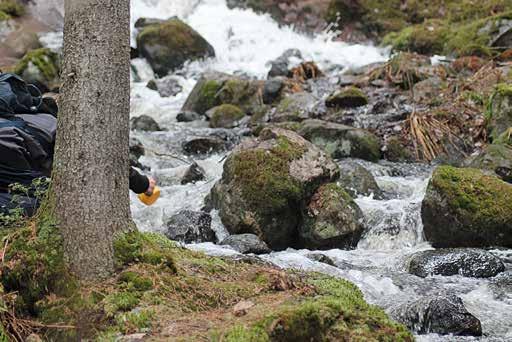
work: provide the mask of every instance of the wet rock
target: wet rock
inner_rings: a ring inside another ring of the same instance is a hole
[[[259,237],[253,234],[240,234],[238,235],[232,235],[223,240],[220,244],[223,245],[229,245],[235,250],[241,253],[246,254],[252,253],[255,254],[266,254],[271,252],[266,243],[261,241]]]
[[[311,94],[305,92],[301,92],[292,94],[282,99],[272,115],[271,116],[271,121],[274,122],[302,121],[310,118],[310,113],[318,100]]]
[[[336,266],[335,262],[329,257],[327,255],[320,253],[311,253],[306,255],[308,259],[322,263],[332,266]]]
[[[300,50],[296,49],[287,50],[280,56],[274,61],[270,62],[271,67],[268,74],[268,78],[279,77],[279,76],[288,77],[289,75],[290,64],[295,63],[293,64],[298,64],[303,58]]]
[[[301,219],[302,203],[312,196],[318,186],[339,178],[338,166],[322,151],[293,132],[277,128],[266,128],[260,134],[259,139],[248,139],[242,142],[226,160],[222,179],[213,187],[211,194],[211,202],[218,211],[223,223],[231,234],[252,233],[258,235],[273,249],[283,249],[293,245],[298,239],[298,229]]]
[[[378,138],[372,133],[368,131],[326,121],[312,119],[303,121],[298,133],[302,136],[316,145],[322,148],[331,155],[334,159],[350,157],[373,161],[378,161],[380,158],[380,144]]]
[[[188,210],[183,210],[169,218],[165,223],[166,229],[165,235],[172,240],[187,243],[214,242],[216,238],[214,232],[211,227],[211,216],[204,212],[196,212]]]
[[[265,82],[263,90],[263,100],[264,104],[271,104],[281,98],[281,92],[284,86],[284,83],[283,79],[279,78],[272,78]]]
[[[191,183],[193,183],[204,180],[206,178],[205,174],[206,174],[205,170],[196,163],[194,162],[193,164],[188,167],[182,179],[181,180],[181,184],[183,185]]]
[[[512,186],[496,177],[485,175],[481,170],[456,168],[448,166],[441,166],[434,171],[426,192],[421,211],[426,239],[435,247],[480,247],[495,246],[512,247]]]
[[[129,141],[129,145],[130,157],[132,159],[137,160],[142,156],[145,154],[145,149],[142,143],[137,139],[133,137],[130,137]]]
[[[132,118],[131,121],[131,126],[132,130],[146,131],[150,132],[157,131],[161,131],[161,129],[157,122],[154,119],[147,115],[140,115],[142,116]]]
[[[169,97],[174,96],[180,93],[183,89],[178,80],[173,76],[167,76],[160,79],[152,80],[148,82],[147,87],[152,90],[158,91],[159,95],[162,97]]]
[[[226,150],[227,149],[227,145],[226,141],[218,137],[212,136],[207,137],[203,137],[193,138],[182,145],[184,152],[189,155],[197,155],[215,153]]]
[[[492,101],[489,108],[490,116],[487,126],[490,138],[493,140],[498,140],[505,132],[508,136],[508,129],[512,126],[512,86],[503,84],[497,86],[497,89],[492,97]]]
[[[183,112],[178,113],[176,118],[177,122],[190,122],[194,121],[201,120],[205,117],[197,113],[188,111],[185,111]]]
[[[356,87],[350,86],[337,91],[331,95],[326,99],[326,107],[345,108],[351,108],[363,106],[368,104],[368,97],[360,89]]]
[[[492,279],[489,287],[493,293],[496,299],[501,300],[509,300],[510,296],[512,293],[512,271],[506,271],[508,272],[501,273]]]
[[[416,333],[421,334],[425,334],[434,333],[444,335],[451,334],[457,336],[482,336],[482,330],[480,321],[466,309],[461,299],[452,295],[447,296],[430,296],[421,298],[411,303],[402,306],[394,310],[391,315],[394,319],[403,324]]]
[[[60,56],[48,49],[44,48],[33,50],[27,53],[15,67],[14,72],[19,75],[28,83],[36,85],[40,89],[42,93],[48,92],[54,88],[59,86],[60,64]]]
[[[303,223],[299,229],[299,235],[303,246],[309,249],[347,249],[354,248],[357,244],[364,229],[362,222],[363,215],[360,209],[350,196],[344,189],[334,183],[330,183],[321,186],[313,196],[304,215]]]
[[[339,182],[352,197],[356,197],[359,195],[368,196],[373,195],[377,199],[383,199],[383,193],[372,174],[360,164],[355,161],[349,160],[343,160],[338,164],[340,168],[340,178]]]
[[[239,126],[242,120],[245,116],[245,113],[241,109],[236,106],[228,104],[224,104],[211,109],[205,114],[209,118],[210,122],[209,124],[211,128],[234,128]]]
[[[460,275],[466,277],[485,278],[492,277],[505,270],[505,267],[502,261],[491,253],[482,250],[470,249],[440,249],[438,250],[429,250],[416,253],[408,259],[408,272],[423,278],[432,275],[440,275],[445,276]]]
[[[490,144],[478,156],[467,161],[467,166],[473,168],[489,171],[489,173],[497,176],[508,183],[512,183],[512,147],[506,144]]]
[[[141,55],[147,59],[153,70],[158,76],[162,77],[166,76],[169,72],[181,68],[186,62],[215,56],[214,48],[198,33],[184,22],[175,17],[168,20],[162,23],[156,23],[143,27],[137,36],[137,47]]]
[[[217,72],[207,72],[202,75],[191,92],[184,105],[181,111],[191,111],[200,114],[204,114],[209,110],[217,106],[224,104],[229,104],[237,106],[246,114],[251,115],[258,113],[264,110],[263,101],[260,94],[264,82],[252,80]]]

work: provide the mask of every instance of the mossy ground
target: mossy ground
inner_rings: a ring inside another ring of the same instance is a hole
[[[59,235],[54,224],[44,220],[14,230],[2,231],[5,255],[2,265],[1,279],[5,290],[2,294],[2,303],[6,310],[0,315],[5,339],[22,340],[34,331],[45,340],[56,341],[91,339],[102,341],[113,341],[121,335],[145,331],[147,340],[156,341],[196,341],[200,340],[227,341],[260,341],[251,337],[255,330],[268,341],[310,340],[318,336],[326,340],[335,340],[339,337],[364,337],[370,340],[378,340],[411,341],[413,337],[403,327],[389,320],[382,310],[367,304],[358,289],[350,283],[324,276],[283,271],[259,262],[210,257],[178,246],[160,234],[132,232],[120,236],[115,243],[117,271],[111,278],[97,283],[80,284],[67,274],[61,251]],[[233,310],[235,304],[248,299],[255,305],[239,316]]]

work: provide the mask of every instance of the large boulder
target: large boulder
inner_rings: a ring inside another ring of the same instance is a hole
[[[303,223],[299,229],[300,238],[304,247],[311,249],[331,249],[336,248],[345,249],[349,249],[356,246],[364,230],[362,211],[346,191],[335,183],[329,183],[321,186],[313,196],[308,206],[303,219]]]
[[[157,22],[143,27],[137,37],[137,46],[141,56],[147,59],[156,74],[161,77],[165,76],[171,71],[181,68],[186,62],[215,56],[214,48],[198,33],[184,22],[175,17],[168,20],[162,23]]]
[[[296,244],[298,240],[298,228],[301,222],[302,207],[321,184],[333,181],[339,177],[338,166],[322,151],[292,131],[276,128],[266,128],[261,133],[259,139],[248,139],[236,148],[226,161],[222,178],[213,188],[210,199],[214,207],[218,210],[223,223],[231,234],[253,233],[257,235],[273,249],[283,249]]]
[[[512,86],[505,84],[498,85],[496,90],[491,98],[488,122],[488,129],[490,138],[494,140],[498,139],[502,134],[508,131],[508,129],[512,127]]]
[[[363,159],[371,161],[378,161],[380,158],[380,144],[378,138],[372,133],[366,130],[320,120],[312,119],[303,122],[298,132],[302,136],[316,145],[322,148],[334,158],[343,158],[350,157]]]
[[[408,272],[424,278],[430,275],[440,275],[445,276],[460,275],[466,277],[485,278],[492,277],[504,271],[505,267],[502,261],[497,257],[490,253],[483,250],[469,249],[440,249],[438,250],[430,250],[418,252],[411,256],[407,264]]]
[[[426,239],[431,242],[434,247],[473,247],[496,246],[512,247],[512,186],[496,177],[485,175],[481,170],[456,168],[448,166],[441,166],[435,170],[429,183],[425,197],[422,204],[422,217]]]
[[[59,86],[60,68],[60,57],[57,53],[53,52],[50,49],[42,48],[40,49],[32,50],[25,55],[14,68],[14,72],[19,75],[28,83],[36,85],[43,93],[51,90]]]
[[[421,334],[428,334],[432,333],[444,335],[450,334],[458,336],[482,336],[482,330],[480,321],[466,309],[461,299],[453,295],[445,296],[429,296],[423,297],[411,303],[405,304],[393,310],[390,314],[394,319],[403,324],[416,333]]]
[[[166,223],[166,230],[165,234],[169,239],[185,243],[206,242],[214,242],[216,238],[215,233],[211,227],[211,217],[208,213],[202,212],[196,212],[188,210],[183,210],[169,218]]]
[[[250,115],[259,113],[264,110],[262,95],[263,82],[259,81],[250,80],[239,77],[217,72],[207,72],[202,75],[191,92],[181,110],[195,112],[199,114],[206,114],[207,111],[217,106],[224,104],[229,104],[237,106],[245,113]]]

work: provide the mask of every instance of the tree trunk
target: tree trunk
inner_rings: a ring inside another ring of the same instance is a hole
[[[64,242],[64,252],[71,270],[81,280],[91,280],[108,276],[114,269],[113,240],[117,233],[128,230],[132,225],[129,203],[128,177],[129,167],[129,112],[130,78],[129,72],[130,54],[129,0],[65,0],[64,54],[60,108],[53,173],[52,197],[55,202],[55,215],[60,227]]]

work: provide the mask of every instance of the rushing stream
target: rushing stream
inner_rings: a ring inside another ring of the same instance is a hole
[[[183,209],[198,210],[202,207],[204,198],[222,174],[222,162],[225,155],[221,153],[196,162],[206,170],[208,180],[182,186],[179,181],[189,159],[181,153],[181,144],[184,140],[214,131],[204,122],[177,123],[176,116],[201,72],[212,70],[264,78],[269,69],[268,63],[290,48],[300,49],[306,60],[313,60],[327,73],[386,60],[387,52],[371,46],[351,45],[332,41],[328,32],[312,38],[294,32],[291,28],[278,26],[269,16],[256,14],[248,10],[229,10],[223,0],[132,0],[132,24],[140,17],[166,18],[177,15],[187,22],[215,47],[217,58],[206,61],[191,63],[175,74],[184,90],[174,97],[164,98],[146,87],[146,83],[154,77],[150,67],[142,58],[133,61],[139,82],[132,82],[131,116],[146,114],[154,118],[167,131],[150,133],[132,132],[146,147],[146,156],[141,158],[142,164],[149,166],[162,187],[162,197],[154,206],[145,207],[132,196],[132,214],[141,230],[162,231],[165,218]],[[370,171],[388,198],[381,201],[370,197],[357,198],[357,202],[364,213],[368,229],[355,251],[333,250],[321,252],[334,260],[336,267],[313,261],[305,256],[312,251],[300,250],[288,250],[261,256],[266,260],[282,267],[318,271],[352,280],[362,289],[368,301],[389,310],[395,306],[422,296],[450,292],[462,298],[466,306],[482,323],[484,337],[478,339],[447,336],[428,335],[418,336],[418,341],[473,341],[512,341],[512,292],[496,293],[491,279],[476,279],[457,276],[448,277],[434,276],[423,279],[406,273],[403,264],[407,256],[416,251],[430,248],[423,238],[420,208],[431,171],[430,167],[422,165],[385,163],[376,164],[360,161]],[[210,243],[187,246],[214,255],[237,254],[233,250]],[[214,223],[218,238],[222,239],[227,234],[214,212]],[[512,251],[492,251],[509,262],[507,269],[511,269]]]

